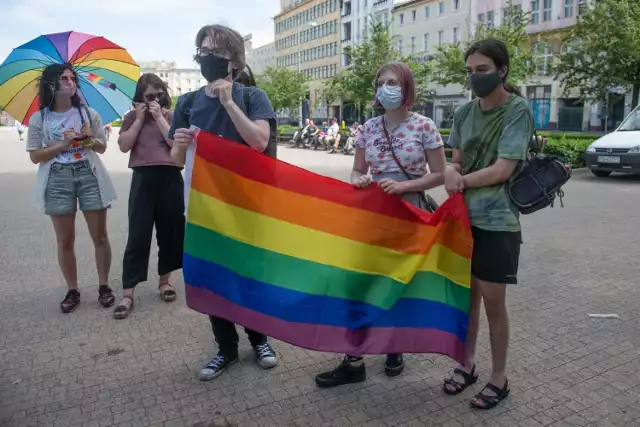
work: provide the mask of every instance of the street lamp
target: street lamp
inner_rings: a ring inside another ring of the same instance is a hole
[[[297,54],[297,72],[300,73],[301,71],[301,33],[305,26],[299,22],[297,30],[297,47],[298,45]],[[302,128],[302,105],[303,101],[300,99],[299,106],[299,127]],[[310,27],[314,27],[318,25],[316,22],[310,22],[305,25]]]

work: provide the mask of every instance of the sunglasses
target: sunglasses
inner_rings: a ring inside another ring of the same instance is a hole
[[[151,102],[165,100],[166,98],[166,94],[163,92],[155,94],[145,94],[144,97],[147,102]]]
[[[212,55],[216,57],[228,59],[230,59],[231,55],[230,53],[223,49],[198,48],[197,51],[197,56],[203,57],[205,56]]]

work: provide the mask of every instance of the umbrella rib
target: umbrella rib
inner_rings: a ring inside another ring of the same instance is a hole
[[[24,89],[29,85],[35,81],[40,77],[36,77],[21,87],[12,98],[8,101],[6,105],[2,106],[2,108],[6,110],[6,107],[10,105],[13,100],[17,98]],[[39,95],[38,93],[37,97]]]

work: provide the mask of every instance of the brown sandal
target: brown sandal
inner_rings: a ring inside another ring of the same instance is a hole
[[[114,312],[114,318],[119,319],[126,319],[132,310],[134,305],[134,301],[132,297],[127,296],[123,296],[119,304],[115,307]],[[122,303],[126,298],[132,302],[128,306]]]
[[[165,289],[164,291],[160,291],[160,295],[164,302],[170,302],[174,301],[177,297],[177,294],[171,285],[167,283],[168,284],[165,284],[159,285],[159,289],[165,286],[169,287],[169,289]]]

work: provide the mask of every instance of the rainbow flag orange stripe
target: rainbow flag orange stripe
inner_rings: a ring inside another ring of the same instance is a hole
[[[375,185],[363,190],[264,156],[240,144],[201,131],[198,136],[188,206],[183,268],[189,306],[202,313],[219,316],[295,345],[315,350],[345,353],[353,355],[395,353],[441,353],[460,361],[463,355],[468,321],[472,240],[467,212],[462,196],[455,196],[446,201],[435,214],[429,214],[379,190]]]

